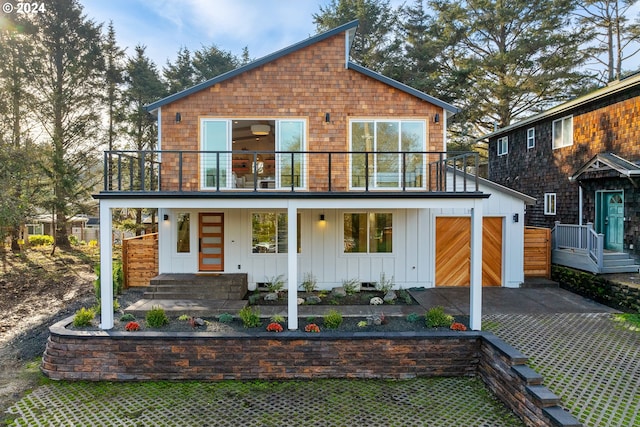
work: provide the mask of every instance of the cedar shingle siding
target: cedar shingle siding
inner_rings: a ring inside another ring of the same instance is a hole
[[[554,116],[546,116],[537,121],[512,128],[505,133],[497,132],[491,135],[489,142],[489,179],[537,198],[536,206],[529,206],[525,217],[526,225],[545,227],[553,227],[555,221],[570,224],[578,224],[579,194],[579,184],[567,179],[598,153],[613,153],[634,163],[640,162],[640,82],[625,90],[595,99]],[[640,244],[640,193],[627,178],[607,177],[598,180],[593,172],[580,177],[583,190],[583,223],[595,221],[595,190],[623,190],[625,199],[625,248],[632,243],[637,248]],[[552,145],[552,122],[565,116],[573,116],[573,145],[553,150]],[[544,214],[544,193],[557,193],[557,211],[555,216]],[[505,135],[509,136],[509,153],[503,156],[497,156],[497,139]],[[535,127],[535,147],[527,150],[527,129]]]

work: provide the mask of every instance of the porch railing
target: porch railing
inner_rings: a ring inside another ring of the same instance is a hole
[[[455,153],[435,152],[367,152],[269,151],[192,151],[170,150],[153,151],[116,150],[104,152],[104,192],[182,192],[205,191],[209,192],[278,190],[287,192],[306,191],[330,192],[339,191],[361,192],[378,191],[479,192],[479,185],[474,173],[478,168],[479,158],[476,152]]]
[[[584,225],[562,224],[556,221],[555,226],[552,230],[552,240],[554,249],[575,249],[585,251],[591,260],[599,267],[604,266],[604,235],[596,232],[593,227],[593,223],[588,223]]]

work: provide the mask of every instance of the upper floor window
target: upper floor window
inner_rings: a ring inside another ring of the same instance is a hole
[[[344,213],[344,253],[391,253],[393,236],[392,217],[392,213],[382,213],[367,212],[363,213]]]
[[[416,188],[423,187],[425,182],[424,173],[426,166],[426,157],[423,153],[426,149],[426,123],[422,120],[352,120],[350,126],[350,146],[353,153],[351,157],[350,184],[352,188],[363,188],[367,186],[372,189],[381,188]]]
[[[573,144],[573,116],[569,116],[553,121],[553,127],[552,131],[553,139],[553,149],[569,146]]]
[[[556,215],[556,193],[545,193],[544,196],[544,214],[547,215]]]
[[[508,136],[498,138],[497,143],[497,152],[498,156],[506,155],[508,152]]]
[[[530,149],[535,147],[535,128],[529,128],[527,131],[527,149]]]

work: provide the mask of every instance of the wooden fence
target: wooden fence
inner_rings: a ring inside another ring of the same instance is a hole
[[[153,233],[122,240],[122,255],[124,282],[124,288],[144,286],[149,286],[150,279],[158,275],[158,233]]]
[[[547,228],[531,227],[525,227],[524,238],[524,273],[525,277],[542,277],[550,279],[551,275],[551,230]]]

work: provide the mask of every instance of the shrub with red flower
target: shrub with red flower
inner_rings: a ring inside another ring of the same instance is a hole
[[[269,324],[266,329],[269,332],[281,332],[283,331],[283,327],[279,323],[273,322]]]
[[[312,323],[305,326],[305,332],[309,332],[318,333],[320,332],[320,328],[316,324]]]
[[[125,326],[125,330],[128,331],[138,331],[140,328],[140,324],[134,321],[129,321]]]
[[[451,324],[450,328],[451,330],[460,331],[466,331],[467,329],[465,325],[461,323],[457,322],[455,322]]]

